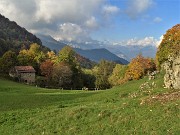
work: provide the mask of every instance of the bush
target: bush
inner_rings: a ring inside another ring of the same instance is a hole
[[[40,87],[44,87],[42,88],[46,87],[46,78],[41,76],[37,76],[36,79],[36,85]]]

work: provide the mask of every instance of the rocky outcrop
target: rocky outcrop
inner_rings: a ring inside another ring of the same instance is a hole
[[[175,57],[171,56],[169,56],[167,61],[163,64],[162,63],[162,68],[165,69],[166,72],[164,78],[164,83],[166,88],[180,89],[180,55],[179,55]]]

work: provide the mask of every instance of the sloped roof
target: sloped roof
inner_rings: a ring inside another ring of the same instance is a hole
[[[15,70],[21,73],[35,73],[36,72],[34,68],[31,66],[15,66]]]

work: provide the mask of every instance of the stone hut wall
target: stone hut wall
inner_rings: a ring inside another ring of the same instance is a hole
[[[35,81],[35,73],[20,73],[21,81],[28,83],[34,83]]]

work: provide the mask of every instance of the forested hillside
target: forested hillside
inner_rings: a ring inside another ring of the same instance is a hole
[[[26,29],[21,27],[15,22],[11,21],[0,14],[0,56],[2,56],[6,51],[11,50],[17,52],[22,49],[29,49],[30,45],[30,44],[35,43],[39,44],[43,50],[49,50],[46,47],[42,46],[42,44],[41,40],[31,33],[29,33]]]

